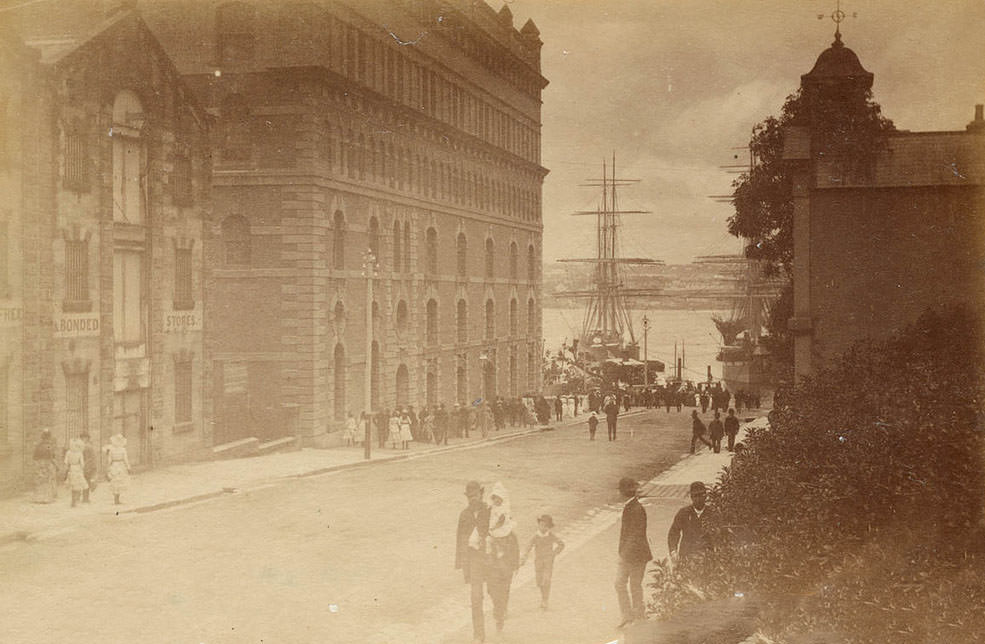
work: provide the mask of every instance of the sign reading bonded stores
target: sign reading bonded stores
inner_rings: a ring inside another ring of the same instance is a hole
[[[52,317],[54,337],[92,337],[100,335],[100,317],[98,313],[83,313],[81,314],[56,314]]]

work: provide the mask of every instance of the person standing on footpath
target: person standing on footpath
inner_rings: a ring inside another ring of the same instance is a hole
[[[739,422],[735,415],[735,410],[732,408],[728,408],[728,415],[724,422],[724,430],[728,438],[727,447],[730,452],[734,450],[735,440],[737,434],[739,430]]]
[[[66,467],[66,476],[71,492],[71,507],[76,507],[80,500],[83,490],[88,490],[88,484],[84,473],[85,469],[84,457],[83,453],[84,445],[80,439],[72,439],[69,443],[69,448],[64,457],[64,463]]]
[[[85,504],[90,502],[90,494],[95,491],[97,485],[98,463],[98,458],[97,453],[91,442],[90,436],[87,432],[80,435],[83,442],[83,453],[84,465],[83,472],[87,483],[87,487],[83,489],[82,500]]]
[[[622,616],[622,621],[617,628],[622,628],[636,620],[643,618],[644,611],[642,581],[647,563],[651,560],[652,556],[647,537],[647,513],[638,499],[638,483],[633,479],[624,476],[619,482],[619,490],[627,500],[623,509],[618,553],[619,561],[615,586]]]
[[[35,468],[35,486],[34,503],[53,503],[57,495],[57,471],[54,440],[49,429],[42,429],[39,440],[34,450],[33,457]]]
[[[692,504],[681,509],[676,514],[668,533],[668,551],[673,562],[683,570],[686,566],[688,560],[699,554],[707,547],[704,534],[704,527],[708,519],[708,509],[706,505],[706,499],[707,493],[705,484],[700,481],[694,481],[690,487],[690,495]]]
[[[514,531],[515,525],[512,515],[508,494],[502,484],[498,482],[493,485],[490,498],[489,536],[487,542],[488,553],[490,557],[487,581],[487,590],[493,602],[494,616],[497,633],[502,632],[506,616],[512,579],[519,566],[519,543]]]
[[[448,429],[448,412],[446,411],[444,403],[441,403],[435,412],[434,417],[434,440],[436,445],[447,445]]]
[[[616,441],[617,424],[619,409],[618,401],[615,395],[610,393],[603,399],[603,409],[606,414],[608,437],[609,441]]]
[[[595,411],[591,411],[588,420],[588,429],[589,427],[590,440],[594,441],[597,428],[599,422],[597,414]]]
[[[563,408],[563,403],[560,396],[556,396],[554,400],[554,404],[555,418],[556,422],[560,422],[562,420]]]
[[[126,438],[118,433],[111,437],[110,442],[106,449],[108,463],[107,472],[110,487],[114,496],[114,504],[119,505],[122,492],[126,490],[129,485],[130,477],[130,467],[126,445]]]
[[[700,418],[696,409],[692,411],[692,433],[690,453],[695,454],[696,443],[700,440],[710,448],[712,447],[712,443],[705,438],[706,428],[703,422]]]
[[[486,554],[486,541],[489,529],[490,509],[483,501],[483,487],[475,480],[468,482],[464,492],[468,500],[467,507],[460,513],[457,530],[455,569],[463,570],[465,583],[470,584],[470,593],[474,643],[481,643],[485,641],[485,630],[483,604],[488,570],[488,558]]]
[[[714,413],[714,419],[709,423],[708,428],[714,453],[720,453],[722,439],[725,433],[724,431],[724,427],[720,418],[720,412],[716,411]]]

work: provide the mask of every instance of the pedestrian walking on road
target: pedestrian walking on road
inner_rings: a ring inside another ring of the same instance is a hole
[[[71,493],[71,507],[76,507],[80,500],[83,490],[88,490],[88,484],[85,478],[84,447],[83,441],[79,439],[72,439],[69,444],[69,448],[64,457],[64,463],[66,467],[66,477]]]
[[[721,443],[725,433],[723,424],[720,418],[720,411],[714,411],[714,419],[709,423],[708,428],[712,446],[715,454],[720,453],[721,449]]]
[[[512,579],[519,566],[519,544],[514,530],[515,526],[507,493],[503,485],[497,481],[490,492],[490,513],[487,549],[490,559],[489,575],[487,581],[488,592],[492,600],[497,633],[502,632],[505,621]]]
[[[33,459],[35,467],[35,486],[34,503],[52,503],[57,495],[57,469],[55,457],[55,444],[49,429],[42,429],[39,440],[33,452]]]
[[[653,558],[647,538],[647,513],[638,499],[638,483],[633,479],[625,477],[619,481],[619,490],[627,500],[623,509],[618,553],[619,561],[615,586],[622,616],[622,620],[618,627],[622,628],[644,616],[644,611],[642,581],[647,563]]]
[[[351,409],[347,414],[346,422],[343,434],[344,446],[355,446],[356,434],[358,429],[358,425]]]
[[[84,503],[89,503],[91,493],[95,491],[97,485],[98,463],[98,456],[88,433],[84,433],[80,435],[83,442],[83,452],[84,466],[83,471],[87,486],[82,493],[82,499]]]
[[[114,496],[114,504],[119,505],[121,494],[128,488],[130,480],[130,466],[126,446],[127,442],[125,437],[118,433],[111,437],[110,443],[106,448],[107,462],[107,476],[110,488]]]
[[[544,514],[537,518],[538,531],[532,538],[524,553],[520,563],[521,567],[526,561],[532,549],[534,551],[535,581],[541,593],[541,610],[547,610],[550,592],[554,560],[565,547],[565,543],[552,532],[554,525],[551,515]]]
[[[692,411],[692,433],[690,454],[694,454],[695,452],[696,445],[699,440],[711,448],[712,446],[711,442],[705,438],[706,428],[703,422],[700,418],[696,409]]]
[[[554,403],[555,419],[558,423],[562,420],[563,410],[563,403],[560,396],[555,396]]]
[[[689,560],[705,550],[707,546],[704,533],[704,527],[708,519],[708,509],[706,505],[706,497],[707,493],[705,484],[700,481],[694,481],[690,487],[690,495],[692,504],[683,508],[677,512],[668,533],[668,551],[673,562],[683,570]]]
[[[457,530],[455,568],[463,571],[465,583],[470,585],[471,606],[474,643],[481,643],[485,641],[485,630],[483,606],[488,568],[488,558],[486,554],[486,543],[489,527],[490,510],[483,500],[483,489],[477,481],[469,481],[464,492],[468,500],[467,507],[460,513]]]
[[[728,415],[724,422],[724,429],[728,438],[727,447],[730,452],[734,450],[735,440],[737,434],[739,430],[739,422],[735,415],[735,410],[731,408],[728,411]]]
[[[409,443],[413,440],[412,423],[409,412],[405,409],[399,420],[399,436],[401,443],[401,449],[405,450],[409,449]]]
[[[588,427],[590,436],[590,440],[594,441],[597,428],[599,422],[597,413],[595,411],[591,411],[588,420]]]
[[[608,394],[603,401],[603,409],[606,414],[608,437],[608,441],[615,441],[616,437],[619,408],[618,400],[614,394]]]

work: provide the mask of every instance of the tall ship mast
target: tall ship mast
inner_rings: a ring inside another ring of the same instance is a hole
[[[596,220],[596,256],[591,258],[577,258],[559,259],[559,262],[593,263],[592,280],[589,289],[557,293],[561,296],[586,299],[581,335],[574,352],[578,361],[586,364],[599,363],[609,359],[639,360],[639,346],[626,300],[630,297],[658,294],[656,289],[628,288],[623,283],[619,267],[628,264],[663,264],[660,260],[645,258],[620,256],[619,231],[622,214],[652,214],[649,210],[619,210],[617,189],[639,183],[637,179],[621,179],[616,177],[616,161],[613,153],[611,171],[603,160],[601,179],[590,179],[583,185],[602,189],[601,199],[596,209],[572,213],[573,216],[594,216]]]

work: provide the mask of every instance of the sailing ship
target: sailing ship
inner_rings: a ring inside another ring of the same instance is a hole
[[[572,216],[596,218],[596,256],[587,258],[563,258],[559,262],[587,263],[592,265],[591,281],[588,289],[555,293],[560,296],[586,299],[580,337],[573,342],[572,351],[577,365],[598,373],[604,364],[639,367],[642,372],[646,373],[640,360],[640,348],[627,305],[627,298],[658,294],[658,290],[638,287],[627,287],[623,282],[620,268],[627,265],[661,265],[663,261],[649,258],[620,256],[619,230],[622,215],[652,213],[644,210],[621,210],[618,205],[617,189],[635,184],[640,180],[617,178],[615,154],[610,167],[603,161],[601,179],[593,179],[582,185],[601,188],[601,197],[597,209],[574,212]],[[663,364],[658,361],[649,361],[649,370],[663,371]]]

